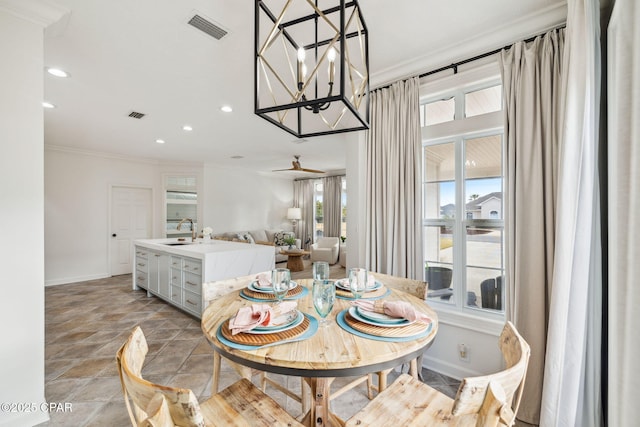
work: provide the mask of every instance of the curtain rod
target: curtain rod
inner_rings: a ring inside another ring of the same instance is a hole
[[[486,57],[491,56],[500,52],[504,49],[508,49],[512,47],[516,42],[505,46],[464,60],[456,62],[446,66],[420,74],[416,77],[421,78],[444,71],[449,69],[453,69],[453,74],[457,74],[458,70],[458,66],[466,64]],[[547,31],[544,33],[533,36],[524,40],[525,44],[531,42],[537,38],[546,34],[551,31],[556,31],[566,27],[566,23],[562,25]],[[372,91],[386,88],[390,87],[393,83],[392,83],[373,89]]]

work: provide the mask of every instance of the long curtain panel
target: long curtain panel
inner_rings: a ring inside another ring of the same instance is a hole
[[[419,115],[419,80],[418,77],[397,82],[388,87],[376,90],[371,93],[370,108],[370,129],[367,136],[366,147],[366,165],[365,220],[366,224],[365,239],[365,254],[367,266],[370,270],[402,277],[423,279],[423,270],[421,212],[422,195],[421,188],[421,139]]]
[[[314,201],[314,180],[298,180],[294,182],[294,207],[298,207],[301,208],[301,219],[294,230],[297,236],[301,239],[301,243],[304,249],[308,249],[308,244],[306,244],[307,239],[313,244],[314,224],[314,212],[315,208]]]
[[[640,27],[640,5],[637,0],[616,0],[608,28],[608,62],[607,66],[608,94],[608,249],[608,298],[608,406],[607,417],[609,426],[627,426],[638,425],[640,418],[640,406],[638,402],[638,386],[640,382],[638,367],[640,318],[639,314],[640,300],[640,217]]]
[[[602,300],[602,265],[598,160],[600,89],[601,73],[599,0],[569,0],[566,30],[563,69],[563,120],[558,180],[557,219],[553,282],[551,290],[549,321],[540,424],[544,426],[570,426],[593,427],[601,425],[600,364]]]
[[[341,200],[342,180],[342,176],[332,176],[330,177],[322,178],[323,186],[323,219],[324,223],[323,236],[328,237],[340,237],[341,233]]]
[[[507,248],[506,260],[508,276],[508,320],[512,320],[531,347],[531,355],[523,398],[517,418],[532,424],[538,424],[539,420],[550,295],[553,276],[557,179],[560,134],[561,76],[564,30],[557,30],[537,38],[529,44],[520,41],[501,53],[500,59],[505,101],[505,127],[507,170],[506,194]]]

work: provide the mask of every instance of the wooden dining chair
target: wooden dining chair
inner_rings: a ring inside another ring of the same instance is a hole
[[[398,277],[380,273],[371,272],[375,279],[384,284],[387,288],[396,289],[414,296],[422,300],[426,299],[428,288],[427,283],[422,281]],[[373,393],[383,391],[387,386],[387,378],[392,369],[388,369],[357,378],[345,385],[331,394],[331,400],[335,399],[346,392],[366,381],[367,385],[367,395],[369,399],[373,399]],[[421,355],[409,363],[409,373],[412,377],[422,379],[421,371],[422,359]],[[378,377],[378,381],[374,383],[374,374]]]
[[[243,378],[200,404],[191,390],[155,384],[142,378],[141,373],[148,348],[142,329],[138,326],[133,330],[128,339],[118,352],[116,358],[125,401],[133,426],[151,426],[155,427],[194,426],[302,426],[272,399],[257,388],[249,381]]]
[[[227,361],[241,377],[251,380],[254,375],[258,375],[262,391],[266,392],[267,384],[275,388],[301,404],[304,414],[308,409],[307,387],[301,379],[301,393],[297,394],[288,389],[270,378],[265,372],[250,368],[227,360]],[[203,294],[203,311],[210,303],[210,302],[231,292],[240,290],[246,287],[258,274],[271,273],[266,272],[229,279],[203,283],[202,296]],[[214,351],[213,360],[212,394],[218,392],[222,358],[220,354]]]
[[[346,423],[346,427],[361,426],[386,426],[391,424],[411,427],[436,425],[440,426],[479,427],[510,426],[514,424],[521,398],[530,354],[530,347],[520,335],[511,322],[507,322],[499,338],[499,346],[506,363],[506,369],[500,372],[488,375],[463,379],[454,400],[429,386],[407,375],[403,374],[389,387],[379,395]]]

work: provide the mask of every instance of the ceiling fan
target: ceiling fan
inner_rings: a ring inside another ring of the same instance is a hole
[[[274,172],[277,171],[295,171],[313,173],[325,173],[324,171],[302,168],[299,161],[300,155],[294,155],[295,160],[292,161],[292,167],[288,169],[273,170]]]

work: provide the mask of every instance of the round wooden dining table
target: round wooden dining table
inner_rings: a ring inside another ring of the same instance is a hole
[[[248,350],[231,347],[220,340],[217,334],[219,327],[244,306],[249,306],[257,303],[241,297],[237,290],[212,301],[202,314],[201,326],[214,351],[221,356],[241,365],[262,371],[300,377],[309,385],[311,391],[309,410],[301,421],[307,426],[323,426],[344,425],[343,421],[330,411],[330,385],[335,378],[357,376],[384,371],[412,361],[422,354],[431,344],[438,332],[438,320],[435,311],[422,300],[405,292],[395,289],[389,289],[389,293],[383,299],[393,301],[406,301],[412,304],[414,308],[428,315],[433,321],[430,332],[420,338],[404,341],[384,341],[362,337],[348,331],[339,325],[336,318],[340,312],[351,307],[350,300],[337,298],[333,309],[327,318],[328,324],[319,326],[317,332],[308,339]],[[305,286],[310,291],[298,300],[298,310],[308,315],[319,318],[314,308],[311,296],[312,279],[297,280],[298,285]]]

